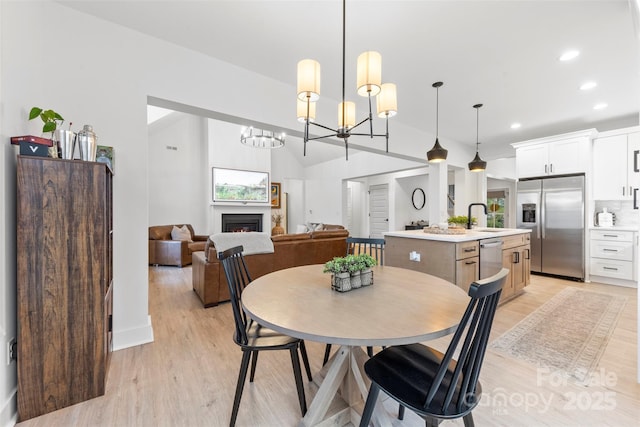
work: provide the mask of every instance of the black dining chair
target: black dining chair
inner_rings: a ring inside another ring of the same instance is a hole
[[[421,344],[414,344],[388,347],[368,360],[364,366],[366,374],[371,380],[371,385],[359,427],[368,427],[380,390],[401,404],[399,418],[403,418],[405,407],[412,410],[424,419],[426,427],[437,426],[441,420],[463,418],[465,427],[474,427],[472,411],[479,402],[481,394],[481,386],[478,380],[496,310],[504,283],[509,270],[504,268],[492,277],[472,282],[468,293],[470,300],[445,354]],[[452,359],[458,350],[459,354],[457,361]]]
[[[298,353],[299,349],[310,382],[312,378],[304,341],[281,334],[262,326],[248,317],[241,306],[241,296],[245,287],[252,281],[242,253],[244,249],[241,245],[218,253],[218,257],[223,266],[230,293],[230,302],[232,307],[235,324],[234,342],[242,348],[242,360],[234,400],[230,423],[231,427],[235,425],[246,377],[250,359],[252,363],[250,377],[251,383],[254,379],[259,351],[284,350],[289,350],[291,358],[300,406],[303,417],[307,410],[305,395]]]
[[[377,260],[379,265],[384,265],[384,250],[385,240],[382,238],[369,238],[347,237],[347,255],[354,254],[352,255],[368,254]],[[332,346],[331,344],[326,344],[323,361],[323,365],[325,365],[329,359]],[[367,347],[367,353],[369,357],[373,356],[373,347]]]
[[[368,254],[377,260],[379,265],[384,265],[384,250],[385,242],[384,238],[369,238],[347,237],[347,255],[352,254],[356,255],[363,254]]]

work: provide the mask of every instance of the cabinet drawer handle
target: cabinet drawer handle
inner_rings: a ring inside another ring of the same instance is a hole
[[[476,261],[468,261],[464,263],[467,265],[471,265],[476,263]]]
[[[520,253],[518,252],[513,252],[512,255],[512,263],[516,264],[520,262]]]
[[[549,165],[545,164],[545,174],[549,173],[548,172],[548,166]]]
[[[604,234],[603,237],[617,238],[620,236],[616,235],[608,234]]]
[[[618,268],[608,267],[607,268],[606,266],[602,268],[605,270],[618,271]]]
[[[638,155],[640,152],[640,150],[634,150],[633,155],[634,153],[634,172],[640,172],[639,168],[638,167]]]
[[[613,249],[603,248],[603,251],[606,252],[616,252],[617,254],[618,250],[617,249]]]
[[[465,247],[464,252],[475,252],[476,250],[476,248],[474,247],[472,248],[466,248]]]
[[[527,260],[531,259],[530,256],[530,249],[526,249],[526,254],[525,259],[529,259]]]

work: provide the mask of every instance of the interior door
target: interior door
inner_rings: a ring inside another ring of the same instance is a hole
[[[388,185],[385,184],[370,186],[369,189],[369,237],[374,238],[384,238],[383,233],[389,231],[389,217],[388,194]]]

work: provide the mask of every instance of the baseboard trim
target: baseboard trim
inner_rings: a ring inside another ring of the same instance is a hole
[[[118,331],[114,331],[113,338],[113,351],[119,350],[144,344],[149,343],[154,341],[153,329],[150,314],[147,320],[147,324],[139,327]]]
[[[17,423],[17,388],[14,387],[0,410],[0,426],[5,427],[14,427]]]

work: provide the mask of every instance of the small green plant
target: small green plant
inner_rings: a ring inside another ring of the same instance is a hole
[[[345,258],[347,265],[348,271],[353,274],[358,272],[364,269],[366,267],[365,266],[361,258],[357,255],[347,255]]]
[[[366,254],[362,254],[357,256],[360,257],[362,263],[365,267],[363,268],[370,268],[376,265],[377,265],[377,260],[373,257],[371,255]]]
[[[349,272],[349,267],[346,258],[342,257],[334,257],[333,260],[326,262],[324,266],[323,273],[329,273],[329,272],[334,274],[345,273]]]
[[[58,126],[61,126],[64,121],[63,117],[59,114],[53,110],[44,110],[38,107],[33,107],[29,114],[29,120],[33,120],[39,116],[44,123],[42,132],[45,133],[50,132],[54,132]]]
[[[325,263],[323,271],[325,273],[329,272],[334,274],[343,273],[355,273],[374,266],[377,264],[377,260],[368,254],[362,254],[358,255],[348,255],[345,257],[336,257],[332,260]]]
[[[459,215],[461,216],[455,216],[451,217],[448,219],[448,223],[466,226],[468,222],[468,216],[464,215]],[[475,217],[471,217],[472,224],[476,222],[476,218]]]

